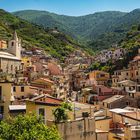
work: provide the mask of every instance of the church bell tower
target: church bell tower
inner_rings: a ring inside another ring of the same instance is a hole
[[[12,40],[9,41],[8,46],[8,52],[14,55],[18,58],[21,59],[21,41],[18,37],[16,31],[15,31],[13,35],[13,36]]]

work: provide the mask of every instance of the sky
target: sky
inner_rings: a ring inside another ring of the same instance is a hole
[[[128,12],[140,7],[140,0],[0,0],[0,9],[3,9],[10,12],[22,10],[32,9],[35,10],[43,10],[56,13],[59,14],[74,16],[78,16],[90,14],[97,12],[104,11],[119,11]]]

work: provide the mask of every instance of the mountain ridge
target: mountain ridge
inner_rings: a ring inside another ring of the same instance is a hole
[[[133,25],[135,25],[140,24],[140,9],[135,9],[134,11],[128,12],[113,11],[97,12],[96,13],[83,16],[74,17],[74,16],[59,15],[54,13],[46,12],[48,11],[30,10],[26,10],[13,13],[15,15],[25,20],[27,20],[35,24],[43,26],[45,28],[49,28],[58,27],[59,30],[71,36],[83,44],[88,46],[88,47],[93,49],[95,51],[106,49],[110,47],[114,44],[116,44],[122,40]]]
[[[79,27],[78,25],[82,23],[80,22],[84,22],[88,19],[93,18],[90,20],[94,21],[94,18],[96,21],[96,16],[100,16],[101,15],[103,18],[104,14],[107,14],[107,12],[109,16],[112,11],[102,12],[101,11],[100,15],[99,14],[99,13],[90,14],[90,15],[74,17],[74,16],[59,15],[54,13],[51,13],[47,11],[25,10],[27,11],[23,11],[15,12],[13,14],[23,19],[28,20],[31,22],[35,23],[39,25],[43,24],[37,21],[40,21],[42,18],[46,20],[44,27],[50,26],[48,27],[53,27],[53,25],[50,25],[50,21],[51,23],[52,22],[52,18],[51,21],[48,19],[48,22],[46,18],[47,18],[46,16],[51,16],[56,24],[56,26],[58,22],[62,24],[60,25],[62,26],[58,25],[58,29],[60,26],[60,30],[61,28],[63,29],[62,25],[63,26],[65,26],[69,29],[71,29],[71,33],[75,34],[76,33],[77,35],[77,30],[79,35],[79,30],[83,28],[83,26],[86,27],[83,25]],[[122,13],[120,12],[115,11],[112,13],[117,13],[119,14],[115,14],[117,15]],[[90,27],[89,29],[91,29],[91,24]],[[93,17],[91,16],[95,16],[95,17]],[[86,28],[88,26],[87,24]],[[43,18],[44,15],[45,17]],[[90,22],[89,20],[88,22]]]

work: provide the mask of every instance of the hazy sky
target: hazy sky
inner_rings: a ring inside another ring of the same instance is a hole
[[[71,15],[75,16],[82,15],[90,14],[95,12],[102,11],[112,10],[119,11],[125,11],[127,12],[137,8],[140,8],[140,0],[0,0],[0,8],[3,9],[4,9],[10,12],[15,11],[27,9],[44,10],[57,13],[60,14]]]

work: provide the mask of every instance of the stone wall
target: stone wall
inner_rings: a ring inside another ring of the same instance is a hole
[[[73,121],[63,122],[62,122],[58,124],[57,123],[57,127],[61,135],[64,140],[96,140],[95,125],[95,119],[93,118],[83,118],[81,119]],[[52,123],[48,122],[47,125],[49,125]]]

